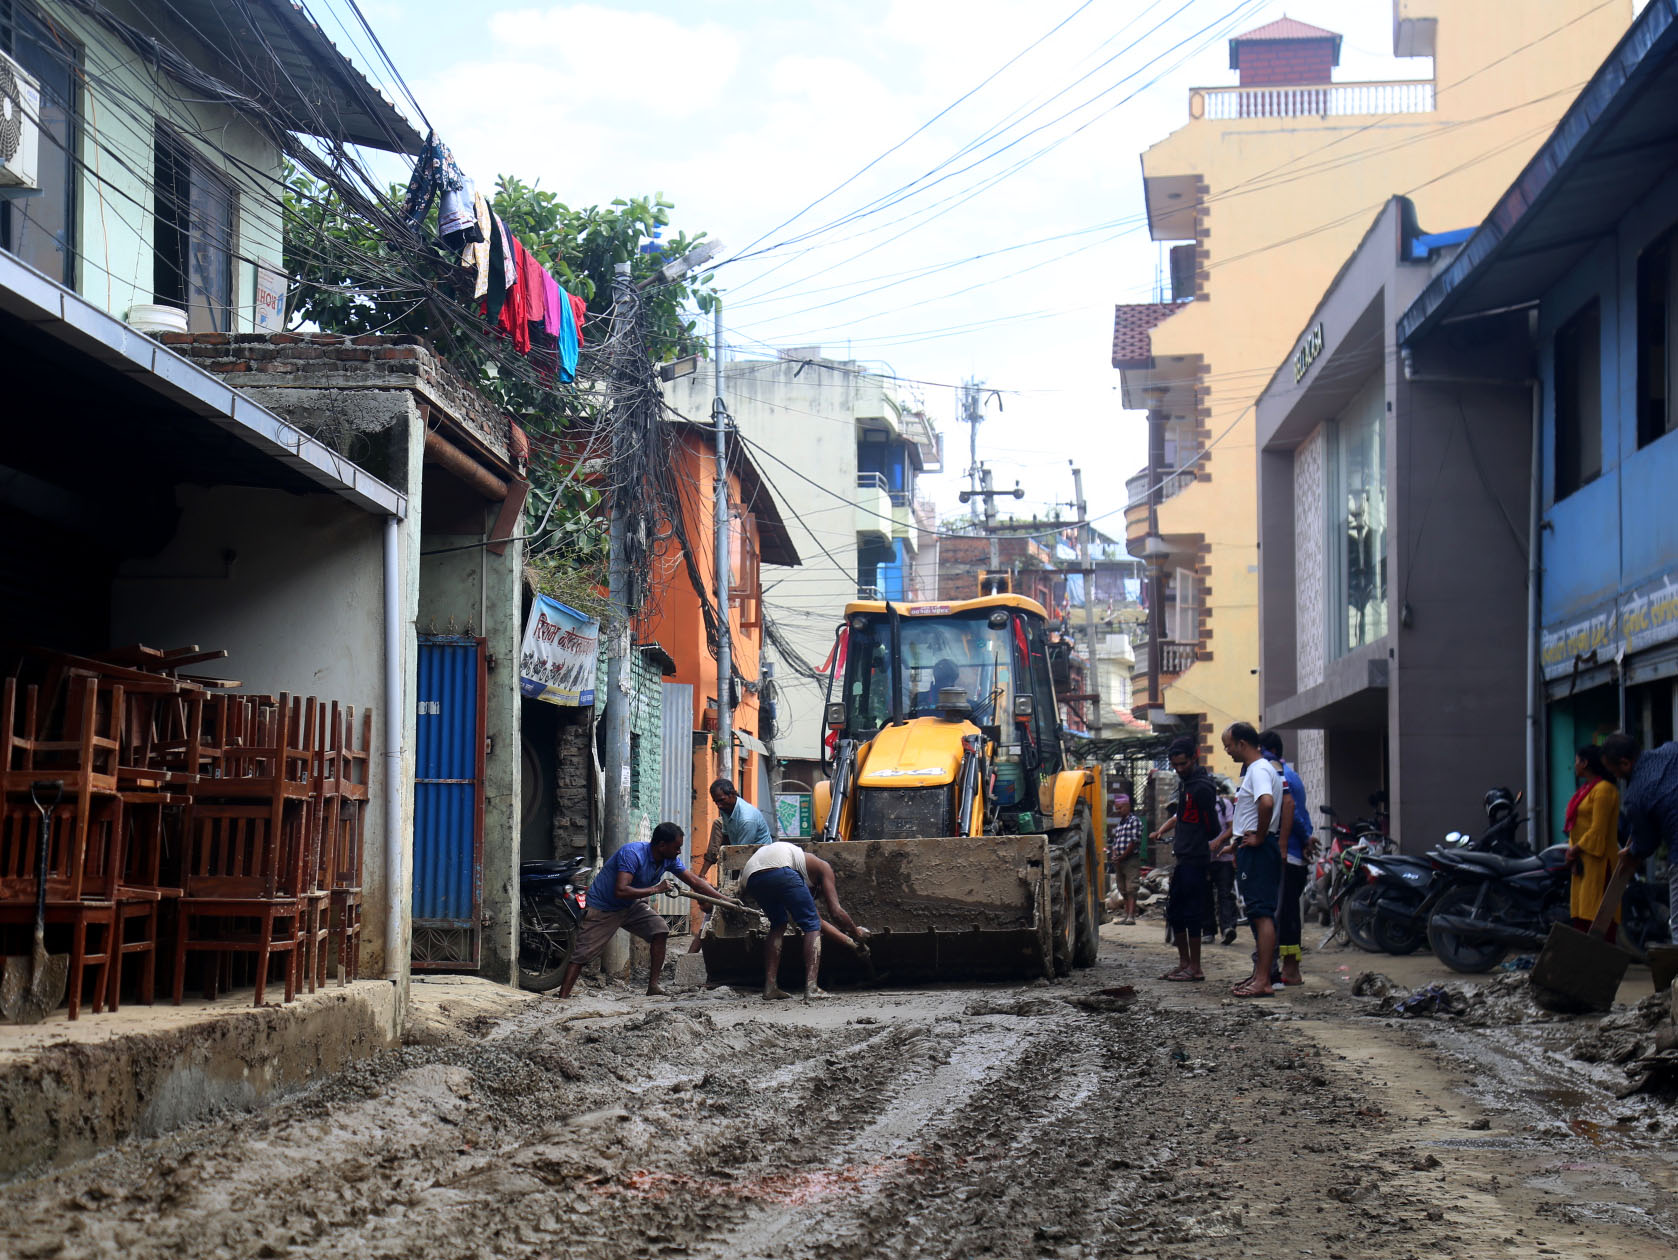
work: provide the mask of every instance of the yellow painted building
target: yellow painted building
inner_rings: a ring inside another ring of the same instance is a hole
[[[1230,40],[1230,64],[1238,84],[1190,90],[1186,124],[1141,156],[1152,238],[1171,243],[1170,290],[1160,302],[1117,307],[1113,352],[1126,407],[1149,410],[1150,464],[1128,483],[1127,548],[1150,561],[1154,611],[1149,644],[1137,654],[1136,703],[1159,727],[1197,734],[1213,750],[1223,726],[1258,714],[1257,503],[1253,406],[1283,361],[1312,354],[1305,320],[1390,196],[1409,195],[1425,232],[1478,225],[1631,22],[1632,0],[1394,0],[1394,56],[1416,59],[1417,78],[1383,83],[1335,82],[1340,35],[1285,18]]]

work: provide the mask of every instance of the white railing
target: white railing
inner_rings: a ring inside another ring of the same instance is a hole
[[[884,493],[889,493],[887,480],[883,474],[876,472],[867,472],[857,474],[857,488],[875,490]]]
[[[881,587],[859,584],[857,588],[857,599],[862,600],[880,600],[884,598]]]
[[[1253,118],[1330,117],[1429,113],[1435,110],[1435,85],[1432,80],[1343,83],[1308,86],[1240,87],[1206,87],[1190,89],[1189,112],[1191,119],[1227,120]]]
[[[1192,471],[1177,471],[1166,475],[1162,480],[1160,502],[1168,501],[1194,482],[1195,476]],[[1149,502],[1148,493],[1151,484],[1146,474],[1127,479],[1127,508],[1145,506]]]

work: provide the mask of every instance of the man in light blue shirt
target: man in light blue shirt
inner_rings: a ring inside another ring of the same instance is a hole
[[[771,843],[773,839],[764,815],[757,807],[739,798],[733,783],[728,778],[718,778],[710,786],[710,795],[719,812],[727,843],[737,845],[762,845]]]

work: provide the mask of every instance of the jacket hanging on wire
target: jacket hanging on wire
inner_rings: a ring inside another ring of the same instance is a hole
[[[453,193],[457,208],[463,194],[466,207],[471,203],[470,183],[459,169],[448,147],[437,138],[435,132],[430,132],[416,162],[404,200],[403,215],[410,227],[417,228],[426,218],[438,193]]]

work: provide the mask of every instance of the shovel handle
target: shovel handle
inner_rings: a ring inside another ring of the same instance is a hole
[[[63,798],[63,780],[33,782],[30,787],[30,796],[41,816],[38,837],[36,865],[36,901],[35,934],[38,942],[44,939],[46,887],[49,866],[50,828],[51,812]],[[51,800],[43,803],[42,794],[51,792]]]
[[[1620,906],[1625,890],[1629,883],[1637,863],[1635,858],[1628,856],[1618,861],[1611,875],[1598,910],[1590,926],[1589,935],[1597,939],[1602,939]]]

